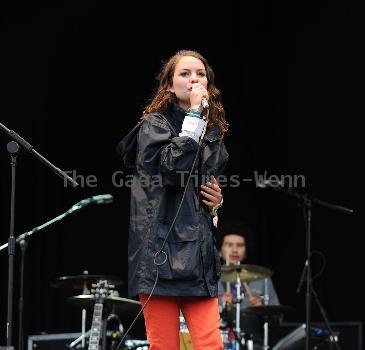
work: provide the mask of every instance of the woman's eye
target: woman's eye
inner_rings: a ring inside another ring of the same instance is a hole
[[[188,72],[183,72],[179,74],[182,76],[187,76],[188,74]]]
[[[199,72],[199,75],[203,77],[207,76],[206,75],[206,73],[204,72]]]

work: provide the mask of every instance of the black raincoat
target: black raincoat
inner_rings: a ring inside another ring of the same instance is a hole
[[[130,220],[128,252],[129,283],[128,288],[129,296],[132,297],[140,293],[150,293],[156,276],[156,267],[154,263],[154,254],[160,249],[180,203],[192,164],[198,150],[198,143],[188,137],[179,137],[186,112],[174,104],[163,112],[152,114],[135,126],[129,134],[122,139],[117,148],[123,159],[126,166],[133,169],[133,183],[131,189]],[[220,275],[220,261],[211,229],[211,215],[208,208],[201,202],[200,187],[204,176],[217,176],[221,174],[228,159],[228,155],[217,128],[213,127],[207,130],[189,186],[178,217],[163,250],[167,253],[167,262],[159,268],[159,279],[154,295],[177,296],[217,296],[217,285]]]

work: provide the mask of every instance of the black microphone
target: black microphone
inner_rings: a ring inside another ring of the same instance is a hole
[[[104,194],[100,195],[96,195],[92,197],[91,198],[91,203],[100,204],[109,204],[113,202],[113,196],[110,194]]]
[[[113,202],[113,196],[110,194],[105,194],[101,195],[95,195],[95,196],[84,199],[75,204],[70,210],[72,211],[80,209],[88,205],[93,204],[108,204]]]

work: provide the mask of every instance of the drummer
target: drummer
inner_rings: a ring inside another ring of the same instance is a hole
[[[253,235],[251,229],[242,222],[226,222],[219,227],[217,241],[222,261],[222,265],[229,264],[240,264],[247,263],[249,257],[248,250],[251,255],[253,252]],[[267,288],[267,305],[279,305],[279,300],[271,278],[247,282],[251,291],[247,291],[242,284],[242,289],[244,297],[241,303],[241,311],[249,306],[260,306],[265,304],[265,288]],[[222,315],[229,323],[233,322],[235,314],[233,301],[236,297],[236,282],[219,282],[219,296],[220,306],[223,312]],[[253,333],[257,342],[262,335],[261,326],[259,321],[256,316],[241,314],[241,329],[245,332]]]

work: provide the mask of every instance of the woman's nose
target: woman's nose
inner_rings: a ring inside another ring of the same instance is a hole
[[[191,81],[191,83],[198,83],[199,81],[199,80],[197,76],[198,75],[192,74],[190,79]]]

